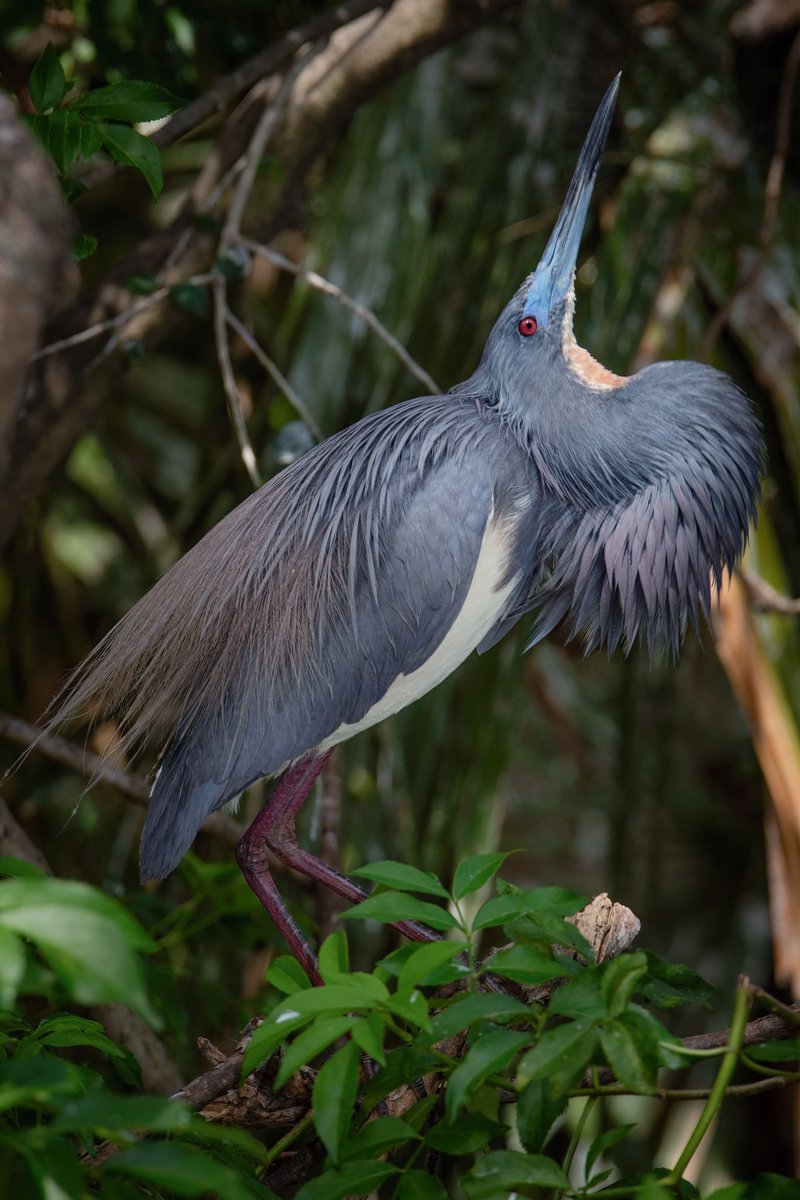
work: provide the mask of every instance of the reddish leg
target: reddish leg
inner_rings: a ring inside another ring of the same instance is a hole
[[[284,772],[265,805],[243,836],[236,849],[237,861],[248,884],[264,906],[295,956],[315,983],[321,983],[316,958],[307,941],[286,907],[269,870],[266,851],[270,850],[281,862],[354,904],[366,898],[367,892],[356,883],[301,848],[297,841],[295,827],[297,816],[331,752],[318,757],[311,755],[299,761]],[[438,935],[416,922],[398,922],[395,926],[404,936],[417,941],[437,940]]]

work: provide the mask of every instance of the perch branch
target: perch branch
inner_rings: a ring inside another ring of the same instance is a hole
[[[141,805],[145,805],[149,802],[150,787],[144,779],[112,765],[103,757],[56,735],[48,734],[20,719],[0,712],[0,735],[30,750],[34,750],[92,780],[100,780]],[[228,844],[235,846],[241,838],[242,829],[234,819],[225,813],[217,812],[208,817],[203,826],[204,831],[212,834]]]
[[[738,573],[743,582],[749,599],[754,609],[760,612],[770,612],[790,616],[800,615],[800,598],[787,597],[753,572],[740,565]]]

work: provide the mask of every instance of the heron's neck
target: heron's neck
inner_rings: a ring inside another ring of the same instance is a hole
[[[562,345],[563,355],[569,369],[582,384],[596,390],[609,390],[620,387],[627,381],[627,377],[617,375],[605,367],[575,341],[573,326],[573,318],[575,302],[574,283],[569,293],[562,323]]]

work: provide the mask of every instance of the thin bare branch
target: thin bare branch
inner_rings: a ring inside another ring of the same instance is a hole
[[[221,238],[221,244],[223,248],[238,236],[245,209],[253,187],[258,169],[267,147],[278,126],[285,105],[298,75],[318,51],[318,47],[312,46],[305,54],[299,55],[285,75],[273,100],[266,103],[264,110],[257,123],[243,159],[243,165],[231,198]],[[259,86],[266,94],[267,82],[263,82]]]
[[[250,251],[264,258],[300,279],[309,286],[331,297],[358,316],[392,351],[410,372],[433,394],[440,394],[442,390],[428,372],[414,360],[405,347],[383,324],[372,310],[358,302],[328,279],[313,271],[308,271],[283,255],[252,239],[240,236],[239,241]]]
[[[148,804],[150,788],[146,780],[112,765],[103,757],[56,735],[48,734],[20,719],[0,712],[0,735],[32,751],[36,751],[92,780],[99,780],[140,804]],[[211,815],[203,826],[204,831],[212,834],[228,844],[235,846],[241,838],[243,830],[235,820],[225,813],[218,812]]]
[[[226,318],[229,325],[245,343],[276,384],[283,392],[299,416],[306,425],[316,440],[322,440],[322,434],[319,426],[304,402],[290,383],[260,344],[238,318],[228,309]]]
[[[240,448],[240,456],[254,488],[258,488],[262,482],[254,450],[247,429],[242,407],[242,401],[233,371],[227,334],[227,325],[231,317],[227,302],[226,281],[220,273],[215,279],[213,286],[214,308],[214,330],[217,355],[232,422]]]
[[[220,248],[223,252],[235,242],[260,163],[270,139],[278,126],[284,106],[298,74],[316,51],[312,48],[307,54],[298,57],[286,74],[274,99],[266,103],[242,159],[243,164],[230,200],[225,223],[220,240]],[[227,326],[235,320],[229,308],[227,297],[227,280],[223,272],[216,272],[213,283],[214,309],[214,330],[217,355],[232,422],[240,449],[240,456],[253,486],[257,488],[262,482],[255,453],[248,432],[243,412],[241,396],[234,375],[228,341]],[[260,87],[265,90],[268,83],[261,83]]]
[[[132,320],[138,315],[167,297],[174,283],[159,287],[126,310],[104,320],[95,323],[73,335],[45,345],[30,356],[30,363],[49,356],[63,350],[89,341],[108,331],[117,330]],[[214,276],[209,273],[195,275],[177,282],[200,287],[212,284]]]
[[[788,616],[800,615],[800,598],[794,598],[786,596],[753,572],[743,566],[739,566],[738,573],[744,584],[750,603],[755,610],[761,612],[770,612]]]

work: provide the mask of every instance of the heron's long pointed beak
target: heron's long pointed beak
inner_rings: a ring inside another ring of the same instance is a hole
[[[603,97],[586,138],[560,214],[532,280],[526,299],[524,313],[536,316],[540,325],[544,324],[553,307],[567,296],[571,287],[583,232],[602,154],[610,128],[619,86],[620,74],[618,74]]]

